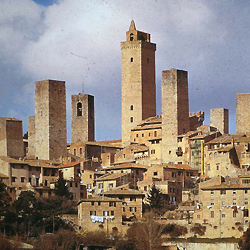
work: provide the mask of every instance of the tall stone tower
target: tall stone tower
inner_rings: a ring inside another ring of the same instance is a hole
[[[250,131],[250,94],[246,94],[246,93],[244,94],[237,94],[236,101],[236,132],[239,133],[249,133]]]
[[[40,159],[51,160],[59,158],[61,156],[66,156],[67,152],[66,120],[66,98],[65,83],[64,81],[48,80],[45,80],[36,82],[35,97],[35,134],[36,156]]]
[[[229,132],[229,116],[228,109],[222,108],[215,108],[210,110],[210,126],[215,127],[223,134],[228,134]]]
[[[72,111],[72,116],[71,137],[71,143],[75,143],[79,141],[83,142],[90,141],[94,141],[95,139],[95,130],[94,109],[94,96],[86,94],[82,94],[80,93],[77,95],[72,95],[71,97]]]
[[[189,131],[189,110],[188,87],[188,72],[176,69],[170,69],[162,72],[162,161],[165,163],[177,163],[182,161],[178,159],[177,150],[178,152],[178,136],[185,133]]]
[[[122,139],[123,145],[128,145],[130,142],[130,130],[145,119],[156,115],[156,98],[155,75],[155,57],[156,45],[150,42],[150,34],[139,31],[137,31],[133,19],[129,29],[126,33],[126,41],[121,43],[122,59]]]
[[[28,125],[28,156],[33,156],[34,158],[36,154],[35,143],[35,116],[31,116],[30,118],[29,116]]]
[[[24,157],[24,151],[23,136],[22,121],[14,118],[10,118],[0,117],[0,156],[6,156],[16,158]]]

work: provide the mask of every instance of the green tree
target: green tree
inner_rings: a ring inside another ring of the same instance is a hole
[[[163,195],[160,189],[153,184],[147,195],[145,199],[145,203],[147,207],[151,210],[151,209],[156,210],[162,209],[164,204],[163,201]]]
[[[63,197],[64,196],[69,199],[72,199],[72,193],[70,192],[68,187],[67,184],[66,180],[63,178],[63,174],[60,170],[59,175],[59,177],[55,185],[55,193],[58,197],[59,196]]]
[[[36,210],[36,205],[37,201],[34,192],[30,191],[22,191],[19,197],[13,204],[13,214],[14,212],[17,218],[17,222],[18,226],[22,226],[24,227],[22,231],[26,232],[27,234],[29,231],[29,226],[33,224],[34,218],[36,215],[37,217]]]
[[[10,204],[11,200],[11,198],[7,192],[7,187],[1,180],[0,182],[0,215],[4,215],[5,210],[6,212],[6,207]]]

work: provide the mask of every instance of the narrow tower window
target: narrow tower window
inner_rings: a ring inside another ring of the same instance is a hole
[[[130,61],[133,62],[133,57],[131,57]]]
[[[82,116],[82,104],[83,103],[79,102],[77,104],[77,116]]]
[[[134,37],[132,32],[130,35],[130,41],[133,41]]]
[[[133,117],[131,117],[130,120],[131,123],[133,123]]]
[[[133,110],[133,105],[131,105],[130,108],[130,110]]]

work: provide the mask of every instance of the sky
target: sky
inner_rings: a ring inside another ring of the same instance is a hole
[[[157,44],[156,59],[157,114],[161,116],[161,71],[175,68],[188,71],[189,79],[189,104],[190,112],[205,111],[205,124],[209,125],[210,108],[229,108],[230,132],[234,134],[236,125],[236,93],[250,93],[250,76],[249,72],[250,52],[250,2],[243,0],[201,0],[197,1],[175,0],[83,0],[0,0],[0,103],[0,117],[14,117],[22,120],[24,134],[28,128],[28,117],[34,115],[35,109],[35,81],[46,79],[62,80],[66,82],[67,100],[67,127],[68,142],[70,142],[71,116],[71,95],[82,92],[95,96],[96,140],[121,139],[121,59],[120,42],[124,41],[132,19],[134,19],[137,29],[151,34],[151,42]]]

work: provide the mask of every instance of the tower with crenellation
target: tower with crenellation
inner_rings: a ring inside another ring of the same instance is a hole
[[[150,34],[136,30],[134,21],[132,19],[129,30],[126,33],[126,41],[121,43],[122,61],[122,142],[125,146],[131,143],[131,129],[144,120],[148,118],[156,115],[156,97],[155,74],[155,57],[156,45],[150,42]]]

